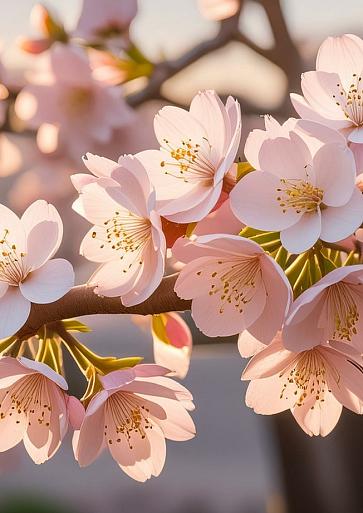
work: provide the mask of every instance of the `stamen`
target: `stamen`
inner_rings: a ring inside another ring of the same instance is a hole
[[[323,199],[323,190],[302,179],[280,179],[282,187],[275,190],[278,192],[277,200],[282,208],[284,213],[291,208],[297,212],[295,213],[301,213],[316,212]]]
[[[0,280],[14,286],[19,285],[26,277],[28,273],[24,258],[26,255],[22,252],[18,252],[17,246],[9,241],[10,231],[5,228],[4,234],[0,242]]]
[[[104,426],[108,444],[116,443],[120,443],[124,436],[130,449],[133,450],[132,440],[132,436],[136,435],[145,440],[147,430],[153,429],[149,419],[149,410],[134,394],[125,392],[114,393],[108,400],[106,408],[106,417],[113,420]]]
[[[333,339],[345,340],[350,342],[353,336],[357,334],[357,330],[356,326],[359,320],[359,310],[353,292],[360,285],[353,285],[342,282],[340,282],[330,286],[327,291],[327,307],[328,317],[327,321],[330,327],[331,335]]]
[[[256,290],[256,285],[260,287],[261,269],[260,262],[257,256],[242,255],[233,259],[220,260],[216,262],[216,268],[200,270],[195,273],[199,276],[203,273],[210,272],[211,285],[209,291],[209,296],[217,295],[220,299],[220,306],[219,313],[223,315],[226,305],[232,305],[239,313],[243,313],[245,305],[249,303],[254,297]]]
[[[164,139],[164,145],[163,149],[170,155],[171,160],[164,160],[159,164],[166,174],[182,180],[185,182],[205,182],[207,186],[212,182],[215,171],[215,167],[210,160],[210,156],[212,148],[207,139],[203,137],[203,140],[198,143],[193,142],[192,139],[182,140],[179,147],[173,147],[167,139]],[[172,173],[175,169],[175,174]]]
[[[352,76],[352,81],[347,91],[339,82],[337,85],[338,91],[338,95],[331,95],[335,101],[336,105],[340,107],[347,119],[348,119],[357,127],[363,126],[363,94],[362,77],[354,73]]]
[[[331,367],[327,368],[326,363],[319,351],[313,349],[299,353],[291,366],[287,376],[285,370],[280,374],[279,378],[287,377],[281,391],[280,400],[287,396],[288,387],[296,397],[296,401],[295,406],[302,406],[312,395],[318,402],[324,402],[326,392],[331,392],[328,386],[327,379],[329,372],[331,377],[337,384],[340,379],[338,371]]]

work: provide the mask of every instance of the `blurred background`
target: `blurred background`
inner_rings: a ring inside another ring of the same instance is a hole
[[[185,383],[193,392],[197,406],[195,417],[198,434],[191,442],[180,444],[169,443],[166,467],[161,477],[140,485],[123,475],[107,453],[89,468],[80,470],[74,461],[69,437],[51,461],[38,467],[31,462],[21,446],[0,456],[0,513],[113,513],[147,509],[151,513],[358,513],[362,511],[363,491],[361,477],[363,470],[362,419],[345,411],[335,431],[325,439],[309,439],[286,413],[273,418],[257,416],[244,405],[245,384],[239,381],[243,365],[234,340],[216,342],[202,337],[195,328],[193,358]],[[271,113],[281,121],[294,114],[287,92],[299,92],[301,72],[314,68],[317,49],[326,36],[347,33],[363,36],[363,4],[361,0],[280,0],[203,0],[138,0],[136,13],[129,16],[120,30],[106,41],[95,40],[88,34],[89,45],[96,49],[91,61],[93,75],[118,90],[119,100],[125,107],[125,119],[105,141],[89,140],[88,151],[113,158],[156,146],[152,123],[154,114],[166,103],[187,106],[198,89],[215,89],[223,98],[231,94],[240,100],[243,116],[243,133],[240,155],[243,160],[243,144],[249,131],[262,125],[261,115]],[[81,283],[87,279],[94,267],[78,258],[80,240],[89,226],[70,209],[76,196],[69,179],[72,173],[82,171],[81,154],[76,155],[65,138],[54,141],[52,130],[35,132],[40,127],[27,121],[18,97],[23,89],[50,76],[47,47],[60,38],[60,27],[47,39],[32,10],[36,2],[32,0],[0,0],[0,178],[0,201],[20,213],[35,199],[42,198],[55,203],[66,225],[62,253],[77,265],[77,282]],[[121,355],[142,354],[148,362],[152,360],[151,339],[126,317],[98,317],[84,320],[95,330],[81,339],[99,353]],[[64,23],[65,32],[81,38],[79,18],[87,3],[80,0],[47,0],[44,4],[59,23]],[[71,362],[66,362],[71,389],[79,397],[83,386]],[[128,7],[129,0],[112,0]],[[216,3],[225,4],[221,9],[215,8]]]

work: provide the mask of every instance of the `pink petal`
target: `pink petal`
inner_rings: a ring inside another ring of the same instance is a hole
[[[351,142],[361,144],[363,143],[363,129],[360,127],[358,127],[351,131],[348,136],[348,140]]]
[[[296,355],[283,347],[280,335],[277,335],[275,339],[264,349],[259,352],[254,356],[252,358],[247,365],[242,374],[242,380],[250,380],[270,377],[285,370],[295,358]]]
[[[100,380],[105,390],[112,390],[120,388],[127,384],[131,383],[135,378],[135,373],[133,369],[127,369],[123,370],[117,370],[100,377]]]
[[[305,170],[307,164],[311,163],[311,155],[304,141],[295,132],[290,132],[290,138],[282,137],[278,137],[272,140],[267,138],[262,144],[259,153],[259,161],[262,171],[266,171],[280,178],[288,179],[291,178],[293,179],[303,177],[307,174]]]
[[[342,405],[338,402],[334,396],[325,389],[324,402],[316,401],[314,396],[309,399],[311,400],[307,400],[300,406],[296,406],[292,411],[295,419],[303,430],[310,436],[314,435],[317,436],[319,435],[324,436],[328,435],[335,427],[340,417],[342,409]]]
[[[69,396],[67,404],[69,419],[71,425],[74,430],[79,430],[81,426],[85,416],[85,410],[83,405],[77,397],[73,396]]]
[[[323,203],[329,206],[338,207],[346,204],[351,197],[355,184],[356,170],[354,157],[351,151],[346,147],[334,143],[330,143],[323,146],[319,149],[314,158],[313,163],[314,170],[316,174],[316,186],[323,190]]]
[[[241,313],[242,307],[236,307],[233,302],[223,302],[219,294],[211,296],[199,296],[193,299],[191,312],[193,320],[199,329],[205,334],[212,337],[219,336],[227,336],[239,333],[250,326],[257,320],[264,310],[266,303],[266,292],[262,282],[256,282],[256,286],[251,301],[243,306],[243,310]],[[223,307],[223,311],[219,310]]]
[[[26,255],[26,262],[29,269],[31,271],[39,270],[48,260],[52,258],[60,245],[62,235],[60,235],[59,226],[56,222],[50,221],[42,221],[35,225],[30,231],[27,236],[27,246],[28,252]]]
[[[296,399],[293,395],[288,395],[281,397],[282,389],[283,391],[284,379],[279,378],[279,375],[274,375],[267,378],[253,380],[248,386],[246,394],[246,405],[251,408],[257,413],[260,414],[269,415],[279,413],[291,407]]]
[[[343,128],[352,125],[350,121],[346,119],[342,108],[336,104],[336,98],[340,98],[340,90],[338,85],[341,81],[337,73],[329,73],[321,71],[312,71],[310,72],[303,73],[301,86],[305,97],[310,106],[322,116],[335,121],[335,128]]]
[[[283,230],[280,235],[281,243],[290,253],[297,254],[301,253],[311,248],[319,238],[322,228],[322,223],[320,209],[316,212],[308,213],[303,214],[299,221],[289,228]]]
[[[266,230],[277,231],[285,229],[293,225],[298,221],[301,215],[291,208],[284,211],[277,199],[281,193],[277,190],[281,187],[280,179],[271,173],[267,172],[254,171],[248,174],[241,180],[237,184],[233,189],[230,195],[232,212],[245,224],[260,230]]]
[[[25,323],[29,316],[31,305],[30,301],[24,297],[18,287],[10,287],[4,296],[0,298],[0,338],[5,338],[14,335]]]
[[[147,172],[141,162],[135,157],[128,155],[119,158],[119,167],[113,170],[111,174],[112,178],[121,185],[121,189],[122,194],[127,196],[128,200],[130,200],[137,210],[131,210],[136,213],[141,217],[149,218],[149,211],[154,208],[154,202],[152,197],[153,191]],[[118,201],[118,193],[119,189],[110,187],[107,191],[113,199],[114,199],[122,205],[123,204],[122,200]],[[128,207],[124,205],[126,209]]]
[[[335,124],[339,126],[342,125],[342,121],[334,121],[323,116],[314,110],[304,98],[304,97],[300,95],[295,93],[291,93],[290,96],[291,101],[296,111],[301,118],[319,123],[330,126],[334,128]]]
[[[261,261],[261,265],[263,274],[263,281],[266,292],[266,304],[264,310],[254,323],[250,325],[248,329],[250,333],[263,343],[267,344],[273,339],[277,332],[281,329],[292,300],[292,293],[291,286],[280,266],[270,257],[266,255]]]
[[[84,164],[90,172],[94,175],[98,177],[110,177],[113,170],[118,166],[117,162],[107,158],[92,154],[88,152],[82,158]]]
[[[19,286],[22,293],[30,302],[41,304],[45,304],[53,302],[61,298],[71,289],[74,284],[74,273],[72,265],[66,260],[62,259],[52,259],[44,264],[42,267],[30,273],[26,279]]]
[[[87,413],[82,423],[75,449],[75,456],[80,466],[83,467],[87,466],[97,459],[104,447],[104,429],[105,421],[104,406],[94,412],[92,415]]]
[[[238,336],[238,348],[240,355],[244,358],[248,358],[253,356],[261,350],[267,346],[261,342],[255,337],[247,330],[245,330]]]
[[[349,202],[345,205],[338,207],[333,207],[323,210],[321,214],[321,239],[327,242],[336,242],[344,239],[353,233],[361,225],[363,217],[363,198],[361,193],[358,188],[355,188]]]
[[[21,357],[19,360],[20,363],[28,369],[35,371],[42,374],[51,381],[57,385],[64,390],[68,390],[68,385],[64,377],[59,374],[46,364],[42,362],[38,362],[24,357]]]
[[[339,37],[328,37],[322,44],[319,49],[316,66],[318,70],[338,74],[346,90],[348,90],[352,82],[353,74],[360,75],[363,69],[363,51],[362,40],[355,36],[349,34],[345,34]]]

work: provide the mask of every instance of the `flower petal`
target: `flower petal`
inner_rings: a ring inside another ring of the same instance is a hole
[[[74,284],[74,273],[72,265],[66,260],[62,259],[52,259],[47,262],[40,268],[30,273],[25,281],[21,282],[19,287],[25,298],[34,303],[45,304],[53,302],[61,298],[71,289]]]
[[[303,214],[303,215],[298,222],[289,228],[283,230],[280,235],[281,243],[290,253],[297,254],[304,252],[313,246],[319,238],[322,228],[322,223],[320,209],[316,212],[308,213]]]
[[[14,335],[25,323],[29,316],[31,305],[30,301],[24,297],[18,287],[9,287],[9,288],[5,295],[0,298],[0,338],[5,338]]]
[[[347,204],[339,207],[331,207],[322,211],[321,216],[321,239],[327,242],[336,242],[344,239],[353,233],[361,225],[363,218],[363,197],[358,188],[355,188],[351,197]]]

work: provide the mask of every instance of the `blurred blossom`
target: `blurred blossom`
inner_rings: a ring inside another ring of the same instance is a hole
[[[21,37],[18,42],[19,47],[26,52],[33,54],[38,54],[48,50],[53,43],[57,41],[65,43],[68,41],[68,36],[64,29],[63,25],[51,15],[49,11],[41,4],[36,4],[32,10],[30,18],[31,24],[34,28],[42,37],[36,39],[24,37]]]
[[[137,0],[102,0],[83,0],[82,9],[74,35],[85,39],[94,44],[100,44],[106,40],[112,46],[125,47],[128,43],[128,29],[131,22],[136,15],[137,11]]]
[[[33,202],[40,197],[51,203],[57,203],[61,200],[70,197],[74,190],[69,177],[74,171],[76,167],[73,163],[62,157],[51,157],[40,155],[33,163],[17,180],[11,189],[8,195],[8,200],[12,208],[20,211],[25,209]]]
[[[7,89],[4,84],[5,78],[5,69],[3,65],[0,60],[0,126],[4,123],[6,114],[6,110],[7,104],[5,100],[7,99],[9,94]]]
[[[153,69],[152,64],[145,60],[138,62],[127,57],[127,55],[120,57],[113,54],[107,51],[102,51],[94,49],[89,49],[90,64],[93,70],[93,74],[94,78],[111,85],[118,85],[130,80],[143,76],[149,76]]]
[[[237,12],[239,8],[240,4],[240,0],[198,0],[199,7],[200,11],[205,18],[212,20],[219,21],[234,16]]]
[[[122,126],[129,122],[131,114],[122,97],[119,89],[104,86],[93,78],[91,69],[85,53],[79,48],[57,44],[53,46],[50,52],[48,75],[37,82],[36,77],[19,94],[15,104],[16,112],[20,119],[27,122],[31,128],[39,128],[37,142],[40,149],[46,153],[52,153],[59,147],[64,147],[69,154],[77,159],[84,153],[92,147],[94,142],[107,143],[111,139],[114,128]]]
[[[21,148],[22,138],[21,136],[9,133],[2,133],[0,136],[0,177],[11,175],[19,171],[22,165],[23,161],[22,153]],[[31,142],[27,140],[27,146],[31,146]]]

